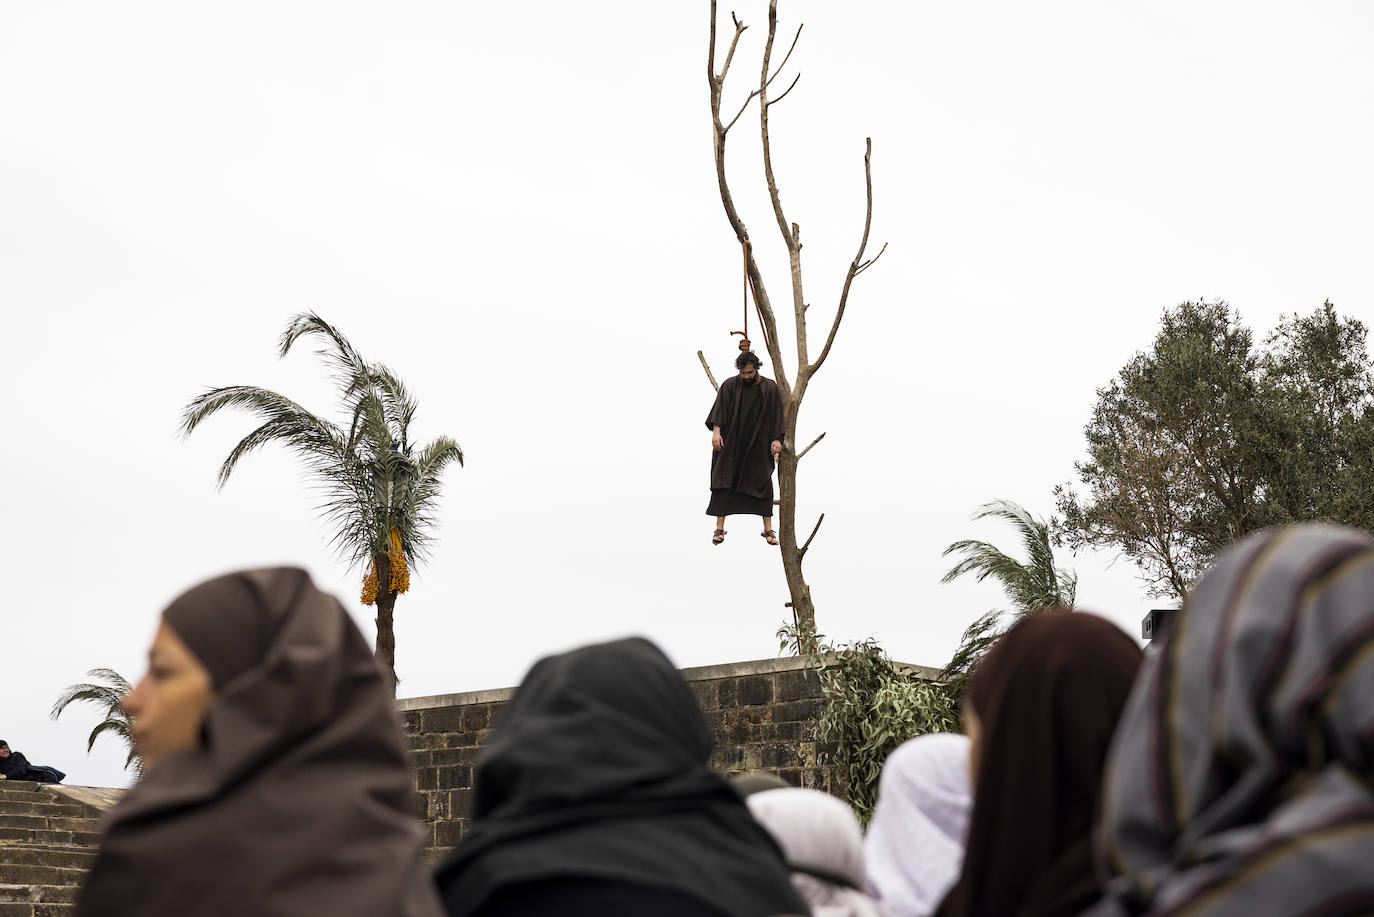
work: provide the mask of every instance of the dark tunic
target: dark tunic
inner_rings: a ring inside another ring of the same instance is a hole
[[[51,767],[31,765],[22,753],[11,750],[10,756],[0,759],[0,774],[11,780],[23,780],[44,783],[60,783],[65,777],[65,773]]]
[[[712,452],[710,486],[713,494],[706,514],[714,516],[741,514],[768,516],[773,514],[773,460],[770,445],[783,437],[783,409],[779,389],[773,380],[760,377],[755,385],[747,384],[737,375],[723,381],[706,423],[709,430],[719,425],[724,443],[723,449]]]

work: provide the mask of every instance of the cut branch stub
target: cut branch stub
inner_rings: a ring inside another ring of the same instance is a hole
[[[705,372],[707,377],[711,384],[714,390],[719,391],[719,386],[716,381],[702,350],[698,350],[697,355]]]
[[[826,432],[822,432],[807,446],[797,454],[797,459],[799,460],[803,457],[817,444],[826,436]]]

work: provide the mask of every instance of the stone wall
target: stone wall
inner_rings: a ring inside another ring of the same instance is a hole
[[[818,679],[794,657],[683,669],[683,673],[706,714],[715,742],[712,765],[728,774],[765,770],[779,775],[790,784],[836,792],[831,769],[818,763],[820,753],[830,750],[818,746],[812,730],[821,701]],[[461,839],[471,806],[473,773],[478,753],[514,688],[398,700],[404,720],[409,761],[415,774],[416,810],[432,832],[429,859],[436,860]],[[930,678],[936,671],[912,667]]]

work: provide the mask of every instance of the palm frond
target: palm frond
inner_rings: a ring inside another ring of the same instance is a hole
[[[71,703],[88,702],[107,708],[116,708],[122,695],[105,686],[88,684],[69,685],[58,697],[50,710],[50,717],[56,721]]]
[[[91,751],[97,739],[107,732],[112,732],[122,740],[126,742],[132,742],[132,725],[127,719],[109,718],[97,724],[88,736],[87,752]]]
[[[188,434],[215,412],[232,406],[258,417],[260,425],[237,443],[221,465],[218,477],[221,488],[244,457],[268,443],[280,443],[298,455],[312,474],[312,487],[318,495],[317,510],[329,526],[329,546],[351,566],[365,567],[374,557],[387,551],[391,531],[397,531],[404,554],[412,561],[423,554],[437,520],[432,509],[439,493],[441,472],[454,461],[463,464],[463,453],[449,437],[438,438],[415,456],[409,441],[409,427],[417,411],[417,401],[391,367],[366,361],[345,336],[314,311],[294,315],[279,341],[279,354],[284,357],[301,339],[314,336],[322,341],[319,351],[338,389],[347,421],[343,428],[320,418],[281,394],[253,386],[233,386],[208,390],[192,401],[183,412],[182,433]]]
[[[384,364],[370,364],[370,370],[373,383],[381,394],[388,420],[393,426],[393,432],[403,452],[408,448],[408,430],[418,407],[414,399],[398,376]]]
[[[121,695],[126,695],[132,691],[132,684],[119,672],[110,668],[98,667],[88,671],[87,676],[105,681],[110,687]]]
[[[356,386],[357,380],[367,376],[367,364],[344,335],[315,312],[299,313],[291,319],[279,342],[279,357],[284,358],[299,339],[309,335],[323,336],[330,345],[316,351],[335,372],[346,394]]]

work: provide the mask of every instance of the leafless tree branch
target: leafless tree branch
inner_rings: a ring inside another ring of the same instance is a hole
[[[797,44],[802,29],[804,26],[804,23],[799,26],[788,51],[781,62],[765,84],[765,88],[773,82],[785,67]]]
[[[758,90],[752,90],[749,94],[745,101],[737,113],[723,129],[724,131],[728,131],[739,119],[747,109],[749,105],[759,94]]]
[[[698,350],[697,355],[706,374],[708,379],[712,385],[714,390],[719,391],[719,386],[716,381],[702,350]]]
[[[782,94],[771,100],[767,100],[765,104],[770,106],[781,102],[792,90],[797,84],[802,74],[798,73],[790,85]]]
[[[864,157],[864,167],[866,191],[866,211],[862,236],[858,251],[849,268],[843,285],[836,314],[821,353],[809,369],[810,374],[816,372],[827,358],[844,314],[852,282],[857,275],[872,265],[882,253],[867,262],[863,258],[870,234],[873,206],[873,196],[871,170],[871,138],[866,138],[866,145]]]
[[[798,559],[804,556],[810,545],[817,533],[825,517],[823,512],[818,519],[811,533],[804,544],[799,550],[798,555]]]
[[[797,454],[797,459],[799,460],[803,457],[818,443],[825,437],[826,433],[823,432],[815,438],[812,442]]]
[[[875,264],[885,251],[888,243],[884,243],[878,254],[872,258],[867,260],[861,264],[855,272],[855,276],[857,276],[865,271],[874,264]]]
[[[749,234],[737,211],[728,183],[725,166],[725,144],[727,127],[721,122],[721,101],[725,75],[724,70],[718,77],[714,72],[714,58],[716,39],[717,0],[712,0],[710,7],[711,24],[708,69],[711,107],[714,131],[714,157],[720,194],[727,218],[739,242],[743,244],[749,242]],[[751,247],[746,245],[745,257],[747,272],[765,333],[764,337],[776,380],[785,401],[790,397],[791,389],[778,344],[779,339],[770,299]],[[737,41],[745,26],[732,14],[735,25]]]

